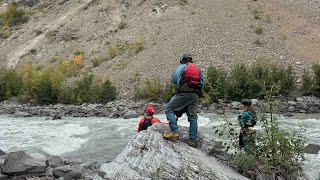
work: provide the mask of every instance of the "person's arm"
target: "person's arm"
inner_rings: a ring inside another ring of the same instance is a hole
[[[240,118],[240,121],[239,122],[241,127],[244,127],[247,122],[250,118],[250,114],[247,112],[243,112]]]
[[[154,117],[152,120],[152,124],[155,123],[162,123],[158,118]]]
[[[181,65],[176,69],[172,75],[172,78],[171,79],[174,84],[177,85],[179,84],[179,81],[183,74],[183,73],[187,66],[187,64],[183,64]]]
[[[204,77],[201,70],[199,68],[200,74],[200,82],[202,86],[203,89],[204,87],[205,83],[204,85],[205,81],[204,83]]]
[[[141,118],[138,126],[138,132],[142,131],[141,130],[141,125],[143,124],[144,120],[144,118]]]

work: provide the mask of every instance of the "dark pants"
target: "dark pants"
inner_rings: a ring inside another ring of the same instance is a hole
[[[255,146],[255,131],[251,129],[247,128],[242,128],[239,136],[239,144],[240,148],[244,148],[245,151],[251,151]]]

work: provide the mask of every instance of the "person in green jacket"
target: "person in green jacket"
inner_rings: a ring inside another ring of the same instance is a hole
[[[252,103],[250,99],[244,99],[240,102],[242,107],[243,112],[238,117],[238,122],[241,128],[240,130],[239,141],[239,145],[241,149],[242,147],[245,151],[249,151],[255,145],[255,141],[254,137],[255,131],[250,128],[254,126],[255,126],[257,121],[256,113],[252,107]]]

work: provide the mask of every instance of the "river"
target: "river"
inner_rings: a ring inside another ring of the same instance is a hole
[[[84,118],[64,117],[60,120],[45,120],[47,117],[34,117],[20,118],[0,115],[0,149],[6,152],[10,152],[14,151],[23,150],[32,156],[38,158],[43,158],[49,155],[58,155],[62,157],[69,157],[78,158],[88,162],[97,162],[102,163],[113,160],[133,137],[137,132],[137,127],[139,119],[115,119],[95,117],[89,118]],[[306,129],[307,143],[320,144],[320,115],[295,114],[293,117],[286,117],[280,116],[279,119],[282,126],[287,129],[291,129],[304,127]],[[199,130],[215,136],[213,128],[224,123],[225,121],[222,115],[210,114],[200,114],[198,120]],[[306,155],[307,159],[305,166],[307,169],[320,168],[320,154],[315,155]],[[183,116],[177,123],[182,126],[188,126],[187,116]],[[236,115],[230,113],[227,117],[229,121],[236,122]],[[165,114],[155,115],[161,120],[165,120]],[[260,128],[259,123],[256,128]]]

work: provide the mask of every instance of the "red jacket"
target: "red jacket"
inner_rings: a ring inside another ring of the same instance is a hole
[[[153,118],[151,117],[153,116],[145,116],[144,118],[143,116],[140,120],[138,128],[138,132],[142,131],[141,130],[141,126],[143,123],[145,119],[145,118],[149,118],[147,119],[151,118],[152,118],[152,120],[151,119],[151,124],[158,123],[162,123],[158,118],[154,117]]]

